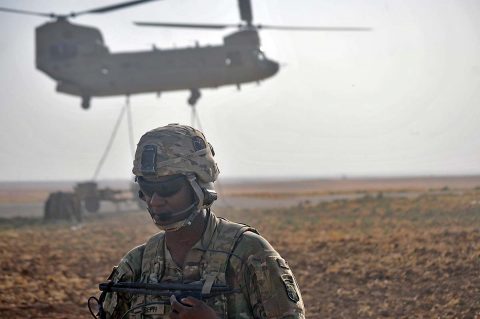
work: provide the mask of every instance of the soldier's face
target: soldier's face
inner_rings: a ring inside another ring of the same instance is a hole
[[[140,189],[143,194],[143,199],[147,204],[151,215],[157,224],[162,225],[167,225],[184,219],[190,215],[191,209],[185,212],[180,214],[179,213],[191,206],[194,201],[194,195],[190,185],[184,177],[177,178],[174,176],[164,176],[151,179],[146,179],[139,181]]]

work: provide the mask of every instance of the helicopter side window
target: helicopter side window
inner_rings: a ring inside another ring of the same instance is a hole
[[[55,60],[64,60],[72,58],[76,56],[77,54],[77,48],[75,44],[69,43],[56,43],[58,44],[51,45],[49,50],[51,58]]]
[[[243,65],[242,58],[241,60],[241,55],[239,51],[233,51],[227,53],[227,56],[225,60],[225,64],[228,66],[239,66]]]

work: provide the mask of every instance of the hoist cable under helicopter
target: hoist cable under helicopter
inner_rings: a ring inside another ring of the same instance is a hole
[[[197,126],[195,124],[196,121],[198,126],[197,128],[201,131],[203,132],[203,129],[201,123],[200,118],[195,105],[192,105],[191,108],[191,126],[193,127]]]
[[[127,113],[127,120],[130,146],[132,157],[133,159],[134,150],[135,144],[134,146],[133,127],[131,114],[130,101],[129,97],[127,96],[125,105],[121,110],[113,129],[108,141],[107,145],[96,167],[92,180],[94,181],[96,180],[103,165],[110,151],[125,113]]]
[[[126,105],[125,107],[127,108],[127,119],[129,138],[130,149],[132,156],[132,160],[134,159],[135,153],[135,145],[133,131],[133,126],[131,109],[130,104],[130,100],[129,96],[127,96]]]

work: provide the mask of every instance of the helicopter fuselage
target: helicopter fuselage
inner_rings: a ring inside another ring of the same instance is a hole
[[[67,21],[55,21],[43,25],[37,28],[37,51],[36,60],[37,68],[58,82],[57,91],[82,97],[108,96],[180,90],[196,90],[204,88],[214,88],[226,85],[236,85],[263,80],[274,75],[279,69],[278,63],[265,57],[261,50],[257,30],[243,30],[235,32],[225,37],[223,45],[209,46],[198,46],[169,49],[153,49],[149,51],[114,53],[110,53],[97,29],[73,24]]]
[[[225,85],[233,85],[263,80],[275,74],[278,69],[275,62],[266,59],[260,50],[232,50],[223,46],[208,46],[191,48],[160,50],[156,49],[145,52],[119,53],[80,58],[61,67],[62,71],[61,77],[53,77],[58,82],[58,91],[81,96],[85,95],[94,96],[125,95],[141,93],[170,91],[197,88],[214,88]]]

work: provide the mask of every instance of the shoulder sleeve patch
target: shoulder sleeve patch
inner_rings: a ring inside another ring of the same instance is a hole
[[[296,288],[296,286],[294,280],[292,276],[288,274],[284,274],[280,276],[282,277],[281,278],[285,287],[288,298],[295,303],[299,302],[300,300],[299,294]]]

